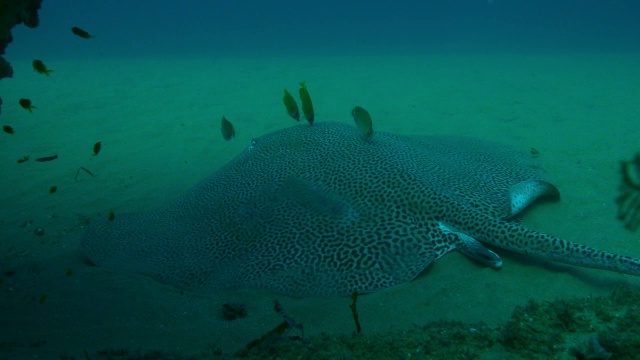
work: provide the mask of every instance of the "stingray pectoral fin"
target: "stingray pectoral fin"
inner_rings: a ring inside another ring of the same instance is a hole
[[[528,180],[516,184],[509,187],[510,211],[510,216],[515,216],[537,199],[541,197],[548,197],[558,199],[560,195],[559,190],[552,184],[543,180]]]
[[[447,224],[439,222],[439,226],[442,231],[447,234],[452,234],[456,236],[458,241],[456,241],[455,247],[452,248],[471,258],[487,266],[498,269],[502,267],[502,260],[496,253],[484,247],[481,243],[470,236],[460,231],[453,228]]]

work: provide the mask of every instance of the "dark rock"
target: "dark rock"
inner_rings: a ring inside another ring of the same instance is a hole
[[[39,22],[38,10],[40,9],[42,0],[0,0],[0,54],[3,56],[8,45],[13,39],[11,32],[12,28],[17,25],[23,23],[30,28],[34,28],[38,26]],[[0,56],[0,79],[5,78],[13,77],[13,70],[9,62]]]
[[[223,306],[223,318],[226,320],[234,320],[238,318],[242,318],[247,316],[246,306],[244,304],[236,303],[224,303]]]

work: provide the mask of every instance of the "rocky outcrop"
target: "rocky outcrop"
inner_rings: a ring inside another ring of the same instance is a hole
[[[39,23],[38,10],[40,9],[42,0],[0,0],[0,79],[13,76],[13,70],[9,62],[5,60],[3,56],[8,45],[13,40],[11,32],[12,28],[19,24],[23,24],[29,28],[33,28],[37,27]],[[0,104],[2,104],[2,100],[0,97]]]

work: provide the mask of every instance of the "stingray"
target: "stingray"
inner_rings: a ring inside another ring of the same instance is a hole
[[[381,132],[368,139],[354,127],[337,123],[319,123],[312,126],[300,125],[274,132],[255,139],[238,156],[198,184],[173,203],[153,211],[117,215],[113,221],[98,219],[91,224],[81,242],[82,251],[92,263],[112,270],[139,273],[186,290],[214,292],[224,289],[253,288],[297,296],[330,296],[379,291],[409,282],[445,253],[456,250],[488,266],[499,268],[502,264],[499,256],[484,245],[504,249],[539,259],[636,275],[640,275],[640,259],[614,254],[571,242],[524,227],[516,215],[541,196],[559,197],[558,191],[529,153],[521,153],[502,145],[469,138],[448,136],[404,136]]]

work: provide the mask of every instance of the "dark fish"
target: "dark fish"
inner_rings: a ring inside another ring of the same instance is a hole
[[[51,156],[43,157],[35,159],[35,161],[40,162],[46,162],[54,160],[58,158],[57,154]]]
[[[292,95],[285,88],[284,92],[283,101],[288,113],[291,117],[297,121],[301,120],[300,119],[300,116],[298,107],[296,102]]]
[[[38,72],[38,73],[47,75],[48,76],[54,71],[49,69],[48,69],[42,60],[36,59],[34,59],[32,64],[33,64],[34,71]]]
[[[93,154],[94,156],[98,155],[101,149],[101,142],[96,142],[93,147]]]
[[[367,138],[371,138],[373,134],[373,130],[371,117],[367,110],[357,105],[352,111],[352,115],[354,119],[357,126],[360,130],[365,136]]]
[[[115,218],[115,214],[113,210],[114,209],[110,209],[108,215],[108,220],[112,222],[112,220],[113,222]]]
[[[29,111],[31,114],[33,109],[36,109],[36,107],[32,105],[32,103],[30,99],[22,98],[20,100],[19,98],[19,103],[22,108]]]
[[[57,186],[52,186],[51,188],[50,186],[49,192],[50,194],[54,194],[57,190]]]
[[[221,130],[223,138],[228,141],[234,137],[235,137],[235,131],[233,126],[231,122],[229,121],[223,116],[221,123]]]
[[[4,125],[3,127],[3,131],[8,134],[13,134],[15,133],[14,129],[10,126],[8,125]]]
[[[313,125],[314,119],[314,112],[313,105],[308,91],[304,81],[300,83],[299,95],[301,100],[302,108],[305,117],[310,124]]]
[[[17,163],[23,163],[29,160],[29,156],[23,156],[23,158],[17,160]]]
[[[75,26],[71,28],[72,33],[82,38],[87,39],[94,37],[92,36],[86,31],[78,27],[75,27]]]
[[[39,302],[39,304],[43,304],[45,301],[47,297],[47,296],[48,295],[44,294],[40,297]]]
[[[73,274],[73,269],[71,268],[67,268],[65,271],[65,275],[68,276],[72,276]]]

